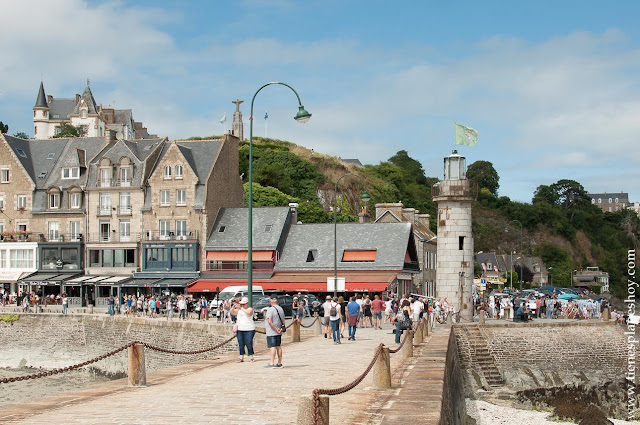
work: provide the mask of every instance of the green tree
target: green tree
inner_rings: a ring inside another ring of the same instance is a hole
[[[1,121],[0,122],[0,133],[4,134],[8,133],[9,127],[9,126],[5,124]]]
[[[74,126],[68,123],[62,122],[59,127],[60,127],[60,132],[52,137],[56,138],[80,137],[85,136],[85,132],[82,126]]]
[[[29,139],[29,135],[24,132],[18,132],[13,136],[24,139]]]
[[[393,156],[389,160],[390,163],[394,164],[403,169],[411,176],[414,178],[416,183],[420,185],[426,185],[427,181],[422,164],[418,161],[414,159],[409,156],[407,150],[400,150]]]
[[[494,196],[498,196],[499,182],[499,176],[492,163],[488,161],[481,161],[483,160],[472,163],[467,170],[467,178],[476,182],[480,188],[487,188]]]
[[[573,222],[574,217],[577,210],[591,207],[590,198],[582,185],[574,180],[563,179],[549,186],[542,185],[538,187],[534,195],[533,203],[544,201],[561,207],[563,212],[564,216],[568,218],[569,222]]]

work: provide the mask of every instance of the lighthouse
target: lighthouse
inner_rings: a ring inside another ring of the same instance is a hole
[[[461,318],[471,321],[473,313],[472,296],[473,270],[474,258],[474,245],[472,231],[472,202],[477,198],[477,186],[466,178],[466,167],[465,158],[453,150],[452,154],[444,158],[444,179],[436,183],[432,189],[433,200],[438,203],[437,226],[437,235],[438,239],[437,254],[436,297],[446,301],[454,307],[454,312],[459,313]]]

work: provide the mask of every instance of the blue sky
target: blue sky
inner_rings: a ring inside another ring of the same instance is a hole
[[[21,131],[33,134],[31,112],[41,77],[48,95],[70,97],[82,91],[88,77],[98,103],[133,109],[135,119],[144,122],[151,132],[174,138],[222,133],[221,117],[226,113],[228,130],[236,97],[244,100],[245,136],[248,132],[249,104],[255,90],[268,81],[284,81],[296,88],[313,118],[302,126],[291,119],[297,110],[294,96],[283,87],[270,87],[257,96],[254,134],[264,136],[264,110],[269,110],[268,136],[290,140],[323,153],[375,164],[402,149],[423,163],[427,175],[442,177],[442,158],[451,152],[454,120],[476,128],[480,134],[477,147],[459,147],[469,161],[491,160],[500,175],[500,194],[528,203],[536,187],[565,178],[576,179],[592,192],[629,192],[632,201],[640,201],[640,149],[635,135],[640,134],[640,27],[637,23],[640,7],[637,1],[436,2],[336,1],[239,0],[234,2],[210,1],[0,1],[3,23],[0,27],[0,119],[10,125],[10,134]]]

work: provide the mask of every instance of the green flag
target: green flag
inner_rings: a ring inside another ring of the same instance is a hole
[[[462,125],[455,123],[455,139],[454,144],[473,146],[477,143],[478,134],[476,130],[472,128]]]

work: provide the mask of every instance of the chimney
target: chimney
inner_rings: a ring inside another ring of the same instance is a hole
[[[403,205],[400,201],[399,203],[380,203],[375,205],[376,211],[376,221],[381,216],[387,211],[394,213],[398,218],[402,219],[402,213]]]
[[[419,214],[415,217],[417,217],[417,221],[419,224],[427,229],[429,229],[430,223],[430,215],[428,214]]]
[[[291,216],[291,220],[292,224],[298,224],[298,215],[297,210],[299,206],[299,204],[297,203],[289,203],[289,207]]]
[[[47,95],[47,103],[49,104],[51,103],[53,99],[52,95]]]
[[[415,223],[416,210],[413,208],[402,208],[402,215],[405,219],[407,221],[413,224]]]
[[[115,131],[110,129],[106,129],[105,132],[105,138],[108,143],[117,141],[116,133]]]
[[[360,224],[369,223],[370,219],[370,216],[368,212],[366,212],[363,208],[363,210],[362,212],[358,214],[359,218],[359,222]]]
[[[78,105],[79,102],[81,97],[79,94],[75,94],[75,105]]]

